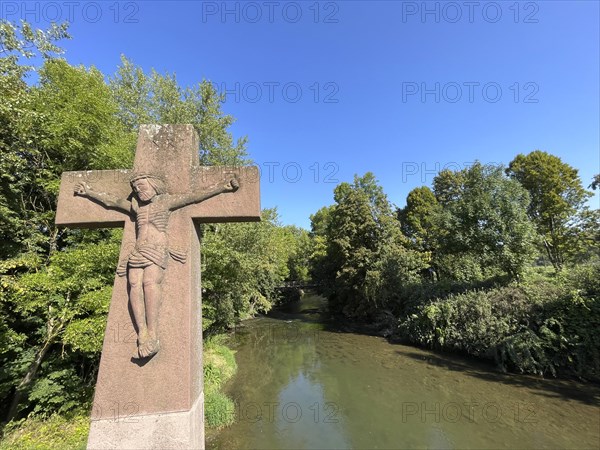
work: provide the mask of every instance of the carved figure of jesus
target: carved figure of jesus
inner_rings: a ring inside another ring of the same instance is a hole
[[[108,193],[94,191],[92,187],[83,182],[76,185],[73,194],[89,198],[108,208],[123,211],[136,220],[136,240],[134,249],[125,260],[121,261],[117,270],[119,276],[127,276],[130,302],[137,333],[137,358],[148,358],[156,354],[160,348],[158,332],[158,321],[162,295],[162,283],[169,259],[172,258],[181,263],[185,263],[187,255],[182,251],[169,247],[167,230],[170,214],[174,211],[189,205],[201,202],[222,193],[235,192],[239,187],[238,179],[233,178],[210,187],[203,192],[178,195],[167,194],[164,181],[158,177],[141,173],[132,177],[130,181],[133,192],[128,198],[119,198]]]

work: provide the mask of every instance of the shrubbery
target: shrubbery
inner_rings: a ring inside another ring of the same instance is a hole
[[[516,370],[523,373],[573,375],[587,379],[600,380],[600,264],[594,264],[578,267],[554,277],[544,277],[529,275],[523,283],[483,290],[473,290],[440,298],[432,298],[399,321],[398,335],[407,341],[435,349],[456,351],[483,358],[493,360],[504,370]]]

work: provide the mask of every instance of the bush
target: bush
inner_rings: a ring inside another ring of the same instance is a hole
[[[554,277],[545,277],[535,274],[523,284],[483,290],[475,290],[434,299],[414,308],[412,312],[399,321],[398,332],[400,337],[414,343],[434,349],[456,351],[495,361],[501,369],[542,375],[559,373],[597,381],[600,376],[600,264],[578,267]]]
[[[506,287],[487,291],[479,290],[470,291],[460,294],[452,294],[444,299],[437,299],[419,308],[406,319],[400,322],[399,333],[415,342],[436,349],[462,351],[475,356],[493,359],[495,348],[507,337],[517,332],[527,313],[527,307],[523,292],[514,287]]]

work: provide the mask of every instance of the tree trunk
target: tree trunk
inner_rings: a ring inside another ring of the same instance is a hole
[[[551,243],[548,242],[546,238],[544,238],[544,243],[548,252],[549,257],[557,273],[562,270],[562,251],[560,247],[560,242],[557,236],[556,228],[554,219],[555,218],[551,217],[550,222],[550,235]]]
[[[555,250],[553,245],[549,243],[547,239],[545,237],[543,240],[546,251],[549,259],[553,266],[556,271],[556,272],[560,272],[562,268],[562,265],[557,254],[557,250]]]
[[[25,375],[22,379],[17,387],[11,403],[11,405],[6,418],[6,422],[10,422],[17,414],[19,404],[25,391],[34,379],[41,364],[50,347],[58,336],[63,327],[64,323],[61,321],[56,329],[54,326],[52,319],[48,321],[47,330],[47,337],[42,347],[37,351],[34,359],[30,365]]]

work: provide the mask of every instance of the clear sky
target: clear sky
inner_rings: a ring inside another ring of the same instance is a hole
[[[67,61],[74,64],[94,65],[107,74],[114,74],[122,53],[147,70],[176,73],[179,83],[189,86],[207,78],[228,91],[224,111],[235,116],[234,136],[249,136],[249,154],[262,170],[262,207],[277,207],[283,223],[309,227],[309,214],[333,202],[332,193],[337,182],[351,181],[354,175],[373,171],[392,202],[401,207],[411,188],[431,184],[435,172],[443,167],[459,169],[475,161],[507,164],[515,155],[540,149],[556,155],[578,169],[586,187],[594,174],[600,172],[600,94],[599,3],[595,1],[484,2],[310,1],[205,2],[116,1],[102,2],[0,2],[1,17],[14,20],[22,17],[42,27],[49,19],[70,19],[73,39],[65,43]],[[590,206],[599,207],[600,199],[597,193]]]

